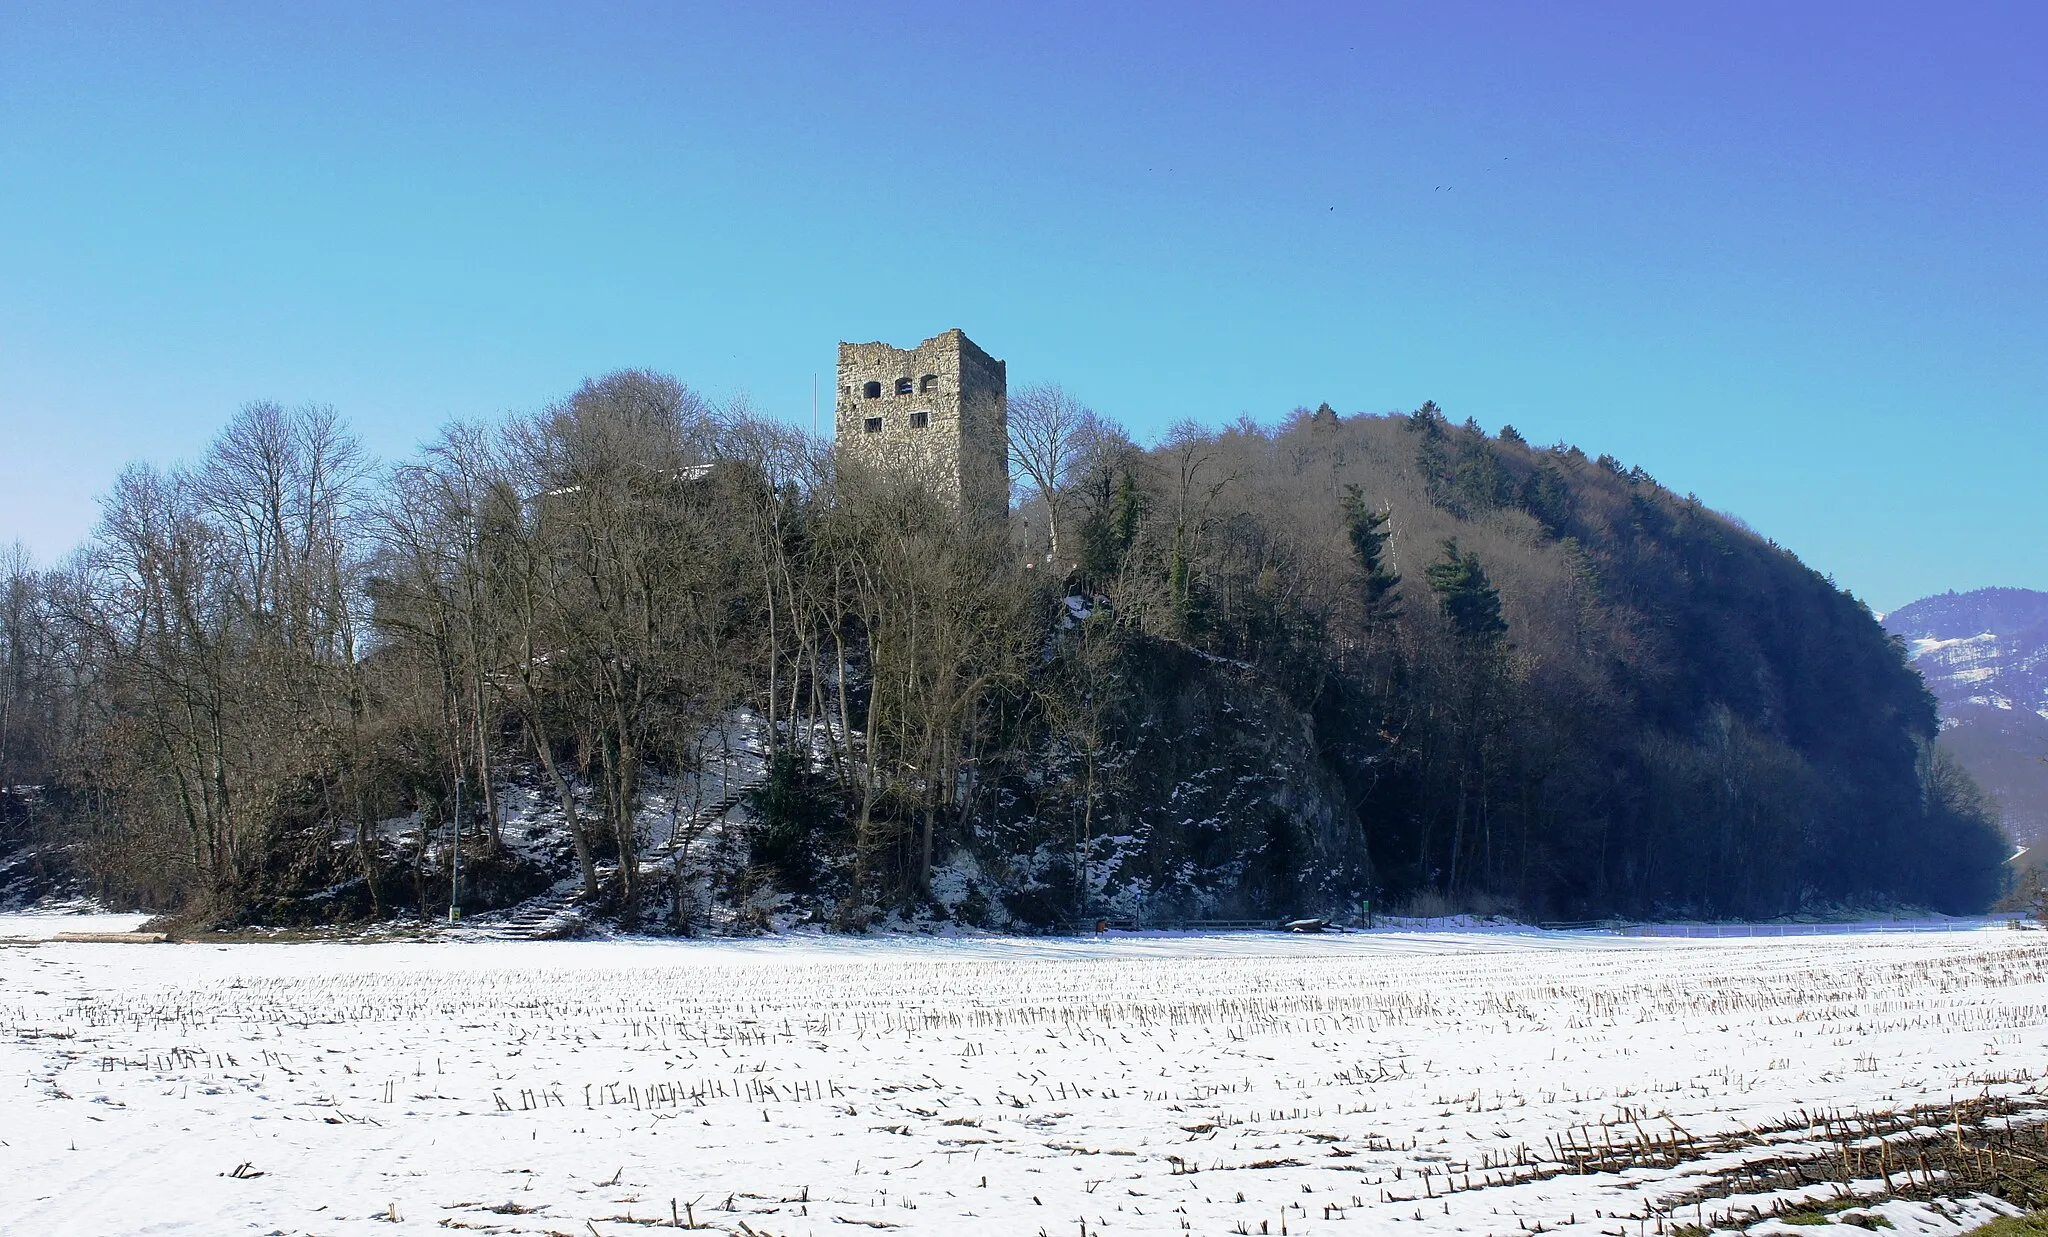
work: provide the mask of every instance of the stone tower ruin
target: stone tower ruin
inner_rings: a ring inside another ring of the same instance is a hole
[[[918,477],[967,516],[1001,520],[1009,509],[1006,363],[989,355],[954,328],[905,351],[882,343],[839,343],[835,428],[840,458],[858,467]]]

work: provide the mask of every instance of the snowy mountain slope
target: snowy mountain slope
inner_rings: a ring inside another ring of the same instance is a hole
[[[1909,656],[1940,703],[1945,744],[1998,803],[2015,838],[2032,845],[2048,839],[2048,711],[2048,593],[2024,589],[1998,588],[1926,597],[1884,617],[1885,629],[1905,640]]]
[[[2016,588],[1988,588],[1960,594],[1951,592],[1920,599],[1884,617],[1886,628],[1910,639],[1929,638],[1943,639],[1988,632],[2011,634],[2048,627],[2048,592]]]

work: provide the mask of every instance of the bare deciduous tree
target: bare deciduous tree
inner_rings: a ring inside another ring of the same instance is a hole
[[[1011,458],[1047,512],[1050,559],[1056,562],[1071,551],[1062,547],[1077,464],[1087,455],[1090,444],[1102,431],[1096,414],[1055,384],[1028,387],[1009,396],[1008,429]]]

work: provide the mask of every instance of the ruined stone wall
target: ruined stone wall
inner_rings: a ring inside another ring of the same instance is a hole
[[[955,328],[905,351],[882,343],[840,344],[835,423],[838,449],[843,459],[857,466],[918,477],[965,513],[985,518],[1003,519],[1008,509],[1006,368]]]

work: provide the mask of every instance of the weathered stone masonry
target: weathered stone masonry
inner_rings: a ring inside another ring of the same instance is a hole
[[[917,476],[967,516],[1001,520],[1009,508],[1006,363],[990,356],[955,328],[905,351],[882,343],[839,343],[835,428],[841,458],[856,466]]]

